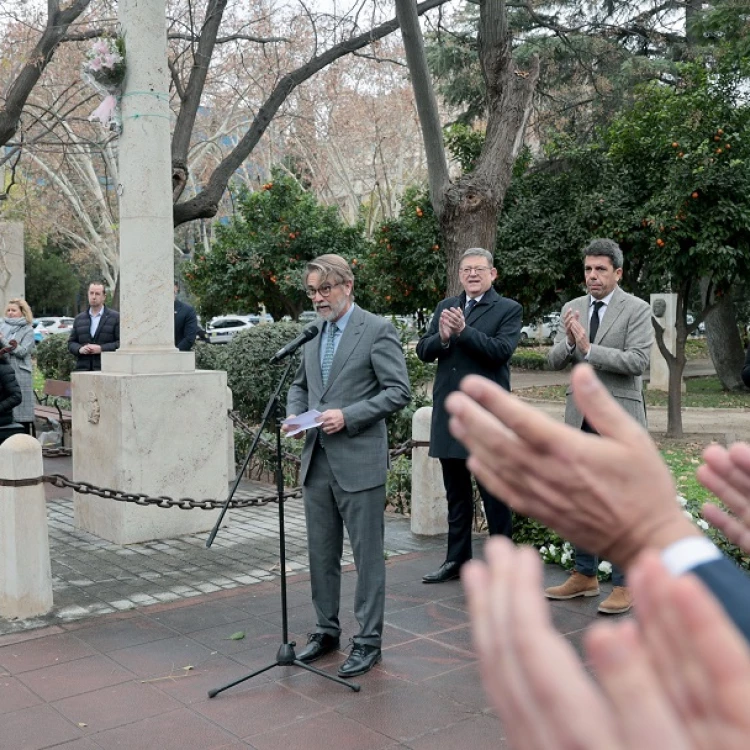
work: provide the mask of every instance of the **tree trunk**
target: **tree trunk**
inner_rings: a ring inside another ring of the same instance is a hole
[[[705,315],[706,334],[709,352],[711,359],[724,389],[729,390],[742,390],[744,386],[741,379],[741,373],[744,363],[744,353],[738,327],[735,311],[729,293],[709,301],[713,305]],[[701,281],[701,297],[704,301],[708,283],[705,279]]]
[[[500,209],[493,190],[473,175],[466,175],[449,188],[444,194],[444,209],[440,217],[440,223],[444,252],[446,256],[447,288],[447,296],[458,295],[462,290],[458,270],[460,256],[464,250],[474,247],[486,248],[492,252],[495,247],[498,214]]]

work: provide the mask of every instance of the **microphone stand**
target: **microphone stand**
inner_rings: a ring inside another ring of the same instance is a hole
[[[275,661],[247,675],[222,686],[208,691],[208,697],[212,698],[226,690],[278,666],[296,666],[344,686],[355,692],[360,692],[360,685],[327,673],[297,659],[295,652],[296,642],[289,642],[288,628],[287,588],[285,542],[283,455],[281,437],[281,423],[283,416],[280,394],[291,370],[294,359],[290,358],[273,394],[267,404],[259,427],[246,458],[230,491],[221,513],[206,543],[206,547],[210,547],[243,475],[257,447],[262,431],[272,413],[275,417],[276,453],[275,460],[279,534],[279,551],[281,575],[282,641],[277,653]]]

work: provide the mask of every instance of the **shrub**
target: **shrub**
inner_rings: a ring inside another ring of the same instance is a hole
[[[545,354],[539,351],[531,349],[517,349],[512,356],[510,361],[510,365],[519,369],[534,370],[543,370],[547,369],[547,358]]]
[[[228,345],[221,345],[227,352],[209,356],[214,358],[214,363],[227,371],[228,385],[232,391],[234,399],[234,407],[248,422],[256,424],[261,422],[264,409],[275,388],[287,361],[275,366],[269,365],[269,360],[274,353],[299,334],[302,328],[298,323],[288,322],[281,322],[273,324],[260,325],[236,335]],[[292,375],[287,380],[280,394],[282,406],[286,404],[287,393],[300,356],[299,352],[293,355]],[[203,361],[208,363],[208,357]]]
[[[203,370],[227,370],[226,360],[229,347],[224,345],[215,345],[200,341],[196,341],[194,349],[196,362],[196,369]]]
[[[76,359],[67,349],[68,335],[56,334],[48,336],[39,343],[36,348],[37,365],[45,379],[67,381],[71,380],[71,373],[75,367]]]

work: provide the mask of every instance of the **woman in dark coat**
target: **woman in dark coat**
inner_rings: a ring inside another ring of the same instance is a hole
[[[21,389],[16,379],[13,368],[6,354],[0,354],[0,428],[13,424],[13,409],[22,402],[22,398]]]
[[[750,344],[748,346],[745,363],[741,375],[742,379],[746,387],[750,388]]]

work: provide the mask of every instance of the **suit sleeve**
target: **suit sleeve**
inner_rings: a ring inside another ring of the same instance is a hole
[[[743,381],[746,387],[750,388],[750,344],[747,350],[746,357],[743,369],[741,375]]]
[[[651,307],[643,301],[631,312],[626,332],[626,340],[623,349],[591,344],[587,362],[596,368],[619,374],[637,376],[642,375],[648,367],[650,358],[650,352],[653,340],[653,327],[651,321]]]
[[[119,315],[116,314],[113,329],[113,341],[101,345],[101,351],[115,351],[119,348],[120,342],[120,320]]]
[[[289,389],[287,397],[287,416],[298,415],[303,413],[309,409],[309,400],[307,379],[306,374],[305,359],[308,354],[306,345],[302,351],[302,356],[293,381]]]
[[[373,342],[370,357],[371,364],[380,387],[379,392],[371,398],[357,402],[343,408],[347,433],[352,437],[372,424],[386,418],[405,406],[411,398],[407,368],[399,336],[391,323],[383,321]]]
[[[521,305],[513,301],[505,299],[501,302],[506,308],[493,335],[488,335],[482,331],[468,325],[452,341],[464,354],[488,367],[499,367],[504,365],[509,361],[515,350],[519,340],[522,320],[522,309]]]
[[[449,306],[456,300],[446,300],[438,305],[431,319],[430,323],[426,332],[419,340],[415,350],[418,358],[423,362],[430,363],[443,356],[448,351],[448,347],[443,347],[439,333],[439,325],[440,315],[443,309]]]
[[[186,315],[183,333],[183,337],[177,345],[178,350],[183,351],[190,351],[194,344],[197,334],[198,328],[197,319],[197,315],[193,307],[186,304]]]
[[[79,356],[79,351],[82,345],[79,341],[78,336],[78,330],[77,319],[75,319],[73,325],[68,342],[68,351],[75,356]]]
[[[727,614],[749,642],[750,640],[750,578],[726,557],[696,567],[691,572],[700,578],[700,579],[720,602]]]

